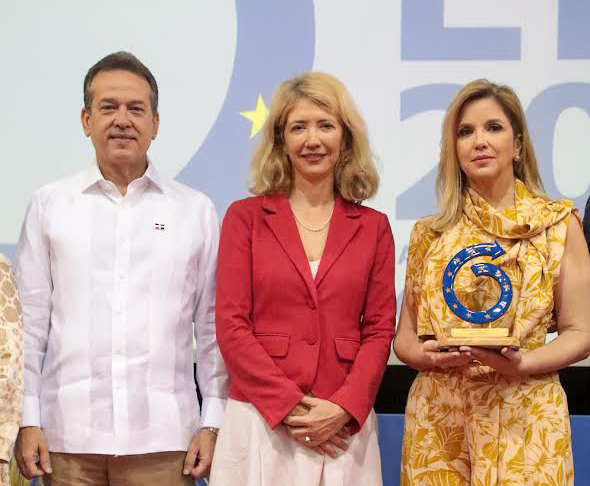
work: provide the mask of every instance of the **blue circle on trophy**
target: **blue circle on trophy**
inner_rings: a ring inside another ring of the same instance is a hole
[[[481,243],[469,246],[456,253],[447,266],[444,273],[442,283],[443,295],[448,306],[454,314],[465,321],[477,324],[488,324],[500,318],[508,309],[512,300],[513,294],[512,284],[507,274],[499,267],[491,263],[477,263],[471,266],[472,272],[477,276],[485,276],[493,278],[500,285],[501,295],[497,302],[490,309],[479,311],[469,309],[460,302],[455,295],[454,282],[457,275],[462,266],[472,259],[483,256],[489,256],[493,260],[506,253],[498,242],[493,243]]]

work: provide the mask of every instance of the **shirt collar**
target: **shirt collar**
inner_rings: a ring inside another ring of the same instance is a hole
[[[103,179],[103,177],[95,160],[95,162],[88,167],[81,175],[81,182],[80,189],[82,193],[99,181]]]
[[[152,162],[148,158],[148,166],[146,172],[144,173],[144,177],[147,177],[161,192],[165,192],[165,186],[162,178],[160,174],[157,170]]]
[[[82,193],[95,184],[102,180],[105,180],[98,166],[98,164],[95,159],[94,163],[89,166],[87,170],[82,173],[82,177],[80,189]],[[146,171],[143,176],[153,183],[161,192],[165,192],[165,186],[162,177],[148,157],[148,166]]]

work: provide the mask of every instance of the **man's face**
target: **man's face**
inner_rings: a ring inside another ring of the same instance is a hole
[[[99,167],[117,169],[125,171],[138,164],[145,164],[147,160],[146,154],[152,140],[156,138],[159,125],[159,115],[153,113],[150,101],[150,87],[147,81],[142,77],[124,70],[98,72],[91,83],[92,101],[90,110],[82,109],[81,119],[85,135],[91,137],[95,149]]]

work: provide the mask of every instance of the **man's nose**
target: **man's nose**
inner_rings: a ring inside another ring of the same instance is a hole
[[[116,111],[114,121],[115,125],[122,127],[130,126],[130,122],[129,113],[126,107],[122,106]]]

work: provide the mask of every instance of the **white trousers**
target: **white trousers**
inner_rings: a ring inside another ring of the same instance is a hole
[[[222,428],[217,440],[209,482],[210,486],[382,486],[381,465],[377,434],[377,422],[375,412],[371,412],[360,432],[348,439],[349,447],[346,452],[339,450],[339,456],[334,459],[327,455],[320,454],[289,437],[282,424],[272,431],[252,404],[229,399],[226,409]]]

